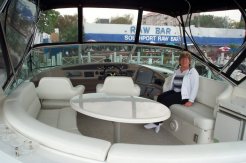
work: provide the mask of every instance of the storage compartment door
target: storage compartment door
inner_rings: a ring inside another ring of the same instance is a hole
[[[233,117],[227,114],[220,112],[217,113],[217,114],[215,126],[214,135],[214,140],[217,141],[221,142],[236,141],[240,139],[240,136],[241,120],[235,117]]]

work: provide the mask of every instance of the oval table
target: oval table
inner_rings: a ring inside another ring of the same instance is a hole
[[[78,112],[86,115],[92,117],[113,122],[114,126],[114,142],[120,142],[120,123],[126,123],[141,124],[157,122],[167,120],[170,116],[170,110],[164,105],[155,101],[148,99],[136,96],[120,96],[110,95],[103,93],[89,93],[85,94],[74,96],[76,97],[71,98],[70,103],[71,107]]]

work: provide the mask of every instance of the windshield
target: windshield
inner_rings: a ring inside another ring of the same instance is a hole
[[[234,55],[240,47],[244,42],[245,36],[245,26],[244,21],[241,14],[239,10],[224,10],[226,11],[210,12],[204,12],[192,14],[192,15],[186,25],[188,49],[192,51],[199,56],[201,56],[196,48],[193,41],[195,42],[208,61],[218,67],[223,67]],[[182,18],[186,19],[186,15]]]
[[[136,34],[137,26],[138,10],[121,9],[99,8],[83,8],[83,17],[81,21],[83,22],[82,31],[82,38],[78,38],[78,28],[78,12],[77,8],[71,8],[67,9],[62,9],[50,10],[42,12],[41,17],[38,24],[38,32],[35,40],[35,44],[45,43],[64,42],[78,42],[79,39],[81,39],[85,42],[119,42],[134,43],[136,40],[135,36]],[[143,12],[141,27],[139,38],[140,43],[160,44],[167,45],[173,45],[182,46],[182,42],[180,30],[179,23],[177,19],[168,15],[146,11]]]
[[[168,67],[172,69],[177,65],[177,58],[181,49],[187,49],[207,64],[211,64],[216,71],[221,71],[223,68],[223,73],[227,73],[224,67],[228,66],[239,53],[238,52],[244,42],[245,36],[245,23],[239,10],[228,10],[217,12],[209,12],[193,13],[190,15],[176,18],[169,15],[148,11],[143,11],[142,16],[141,25],[137,30],[138,16],[138,10],[103,8],[84,8],[80,10],[77,8],[70,8],[68,9],[62,9],[48,10],[42,13],[43,17],[40,18],[38,25],[38,30],[34,44],[51,43],[72,43],[72,47],[44,47],[38,50],[44,54],[45,62],[41,67],[58,65],[94,63],[103,62],[106,60],[113,62],[118,62],[144,64],[149,64],[161,67]],[[77,11],[80,11],[83,18],[79,18],[80,13]],[[232,78],[233,75],[229,74],[227,76]],[[139,35],[135,34],[139,29]],[[74,59],[67,59],[68,56]],[[181,26],[185,26],[184,31]],[[56,58],[62,58],[60,61]],[[124,43],[124,45],[118,44],[119,43]]]
[[[60,46],[44,47],[36,48],[32,50],[30,60],[33,70],[38,71],[48,68],[52,67],[73,65],[80,64],[103,63],[107,62],[120,63],[139,64],[153,66],[161,67],[163,69],[162,72],[171,73],[174,68],[178,66],[178,58],[181,51],[176,49],[154,46],[140,45],[118,44],[94,43],[93,44],[73,45]]]

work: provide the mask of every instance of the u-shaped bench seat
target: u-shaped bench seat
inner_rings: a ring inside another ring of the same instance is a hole
[[[37,117],[38,120],[48,125],[67,131],[75,133],[79,133],[77,126],[76,115],[77,117],[76,111],[75,111],[70,107],[69,100],[73,97],[77,95],[83,94],[85,88],[83,85],[79,85],[75,87],[74,88],[69,78],[64,77],[43,77],[39,82],[38,86],[36,89],[37,95],[39,99],[41,104],[41,108]],[[30,89],[29,92],[31,91]]]
[[[185,144],[196,144],[211,143],[212,139],[215,121],[214,110],[216,106],[216,99],[225,89],[227,85],[223,82],[210,79],[203,77],[199,77],[199,88],[198,92],[197,97],[192,107],[186,107],[182,105],[176,104],[170,106],[171,116],[168,120],[164,122],[164,127]],[[164,90],[168,88],[168,84],[170,84],[171,77],[168,77],[164,86]]]
[[[111,145],[111,143],[107,141],[76,134],[52,127],[37,120],[36,118],[39,114],[40,103],[33,83],[29,82],[23,83],[5,99],[4,108],[4,115],[6,123],[23,135],[45,146],[68,154],[77,156],[84,158],[85,162],[97,162],[120,163],[127,162],[142,163],[153,162],[157,163],[166,162],[190,162],[194,163],[203,160],[203,162],[223,162],[225,154],[228,162],[232,162],[236,160],[239,162],[246,159],[246,155],[245,142],[221,143],[217,143],[210,145],[187,145],[183,146],[175,145],[177,146],[143,145],[118,143]]]
[[[34,84],[30,82],[24,82],[15,90],[11,93],[5,101],[4,106],[4,116],[7,123],[13,128],[22,134],[32,139],[45,146],[70,154],[78,156],[95,160],[104,161],[106,157],[111,144],[110,142],[102,140],[84,136],[80,134],[70,133],[77,130],[77,128],[73,128],[74,126],[74,120],[71,124],[67,123],[71,120],[70,118],[75,119],[75,114],[71,108],[67,107],[62,109],[48,110],[40,111],[41,105],[39,101]],[[55,117],[59,119],[51,119]],[[60,115],[57,117],[53,115]],[[70,117],[68,120],[67,117]],[[42,121],[38,121],[41,119]]]

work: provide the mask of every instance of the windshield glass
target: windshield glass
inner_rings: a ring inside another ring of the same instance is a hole
[[[11,1],[8,11],[7,15],[6,24],[6,40],[11,59],[12,62],[14,67],[16,68],[20,62],[25,53],[25,51],[29,42],[34,31],[35,24],[37,13],[35,4],[27,0],[19,0],[17,1]]]
[[[38,20],[37,29],[38,27],[34,44],[45,43],[69,42],[77,42],[78,40],[78,19],[77,8],[68,8],[66,9],[49,10],[42,12],[41,11],[39,22]]]
[[[196,54],[201,57],[192,40],[196,42],[201,51],[208,61],[213,64],[219,68],[224,66],[234,55],[243,43],[245,38],[245,24],[241,14],[239,10],[224,10],[226,11],[210,12],[204,12],[192,14],[190,21],[186,21],[186,16],[183,17],[186,23],[186,31],[190,37],[187,37],[188,49],[192,51]],[[188,25],[190,24],[190,30]]]
[[[37,26],[38,30],[34,44],[45,43],[68,42],[78,42],[78,37],[82,37],[83,42],[127,42],[131,43],[135,42],[135,38],[137,23],[138,11],[136,10],[123,9],[103,8],[83,8],[82,12],[83,17],[81,21],[83,22],[82,32],[82,36],[78,36],[78,8],[64,8],[62,9],[48,10],[41,13],[41,16]],[[143,11],[142,21],[140,33],[139,38],[139,42],[142,43],[159,44],[168,45],[183,46],[183,41],[179,24],[179,21],[175,18],[168,15],[146,11]]]
[[[41,70],[50,67],[81,64],[98,63],[112,62],[115,63],[126,63],[143,64],[160,67],[165,69],[168,73],[172,71],[178,64],[178,58],[181,51],[176,49],[171,48],[167,48],[155,46],[133,45],[125,44],[114,44],[96,43],[92,43],[94,44],[74,45],[60,46],[44,47],[36,48],[32,50],[31,55],[32,69],[37,70]]]
[[[84,20],[83,18],[84,26],[84,34],[83,38],[84,42],[134,42],[135,40],[135,30],[137,22],[137,17],[138,11],[136,10],[117,9],[101,8],[84,8],[83,11]]]
[[[179,23],[177,19],[168,15],[153,12],[145,11],[144,10],[142,18],[142,22],[139,40],[139,42],[144,43],[160,44],[169,45],[174,45],[178,46],[182,45],[182,37],[180,32],[181,30],[179,27]],[[134,26],[133,29],[135,30]]]
[[[81,13],[78,14],[78,8],[61,9],[49,10],[42,13],[43,19],[40,19],[35,40],[35,44],[44,43],[72,43],[71,47],[65,46],[47,47],[39,48],[37,51],[43,53],[42,62],[33,66],[38,68],[42,67],[76,64],[80,64],[104,62],[120,62],[141,64],[145,64],[174,69],[177,64],[177,58],[181,49],[185,48],[185,42],[186,40],[188,50],[195,54],[200,59],[214,65],[213,67],[216,71],[220,71],[224,66],[228,66],[231,60],[236,56],[244,41],[245,37],[245,25],[239,10],[228,10],[217,12],[209,12],[193,13],[189,16],[185,15],[182,17],[185,25],[185,37],[183,37],[183,30],[181,27],[182,22],[180,18],[177,18],[167,15],[149,11],[143,11],[139,37],[139,42],[135,41],[137,24],[138,10],[106,8],[83,8]],[[79,20],[78,15],[80,14],[84,17]],[[131,43],[141,43],[136,46]],[[221,72],[226,73],[225,67]],[[118,44],[119,43],[124,43],[124,45]]]

